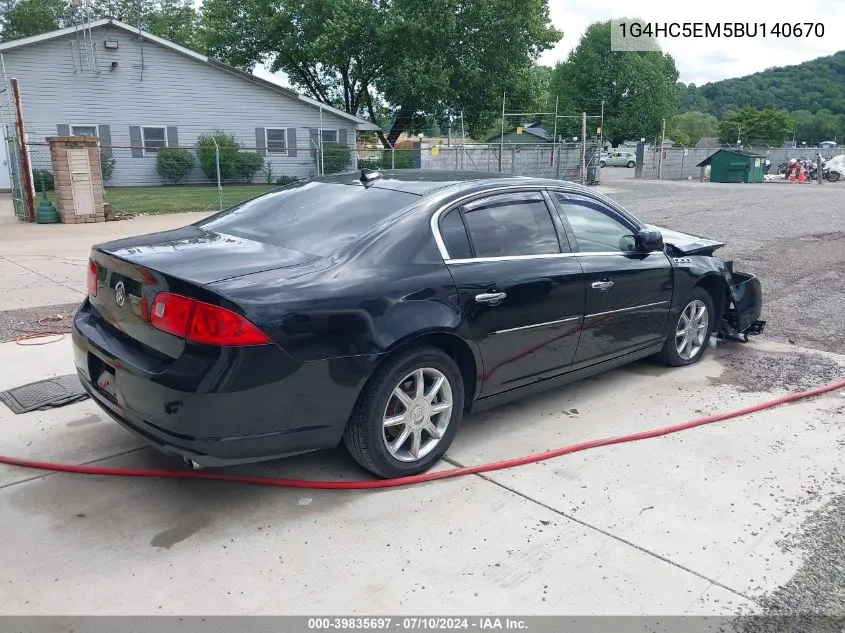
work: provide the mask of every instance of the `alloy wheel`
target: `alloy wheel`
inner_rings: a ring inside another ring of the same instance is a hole
[[[393,390],[388,400],[383,416],[383,440],[389,454],[400,462],[414,462],[423,458],[433,450],[444,436],[452,416],[453,400],[452,389],[448,379],[441,371],[430,367],[418,368],[405,376]]]
[[[708,330],[709,318],[707,307],[702,301],[695,299],[685,307],[678,321],[675,334],[675,344],[678,355],[685,360],[691,360],[702,350]]]

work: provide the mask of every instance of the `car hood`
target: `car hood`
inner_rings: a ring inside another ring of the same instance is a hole
[[[659,231],[662,235],[665,244],[669,245],[680,254],[685,255],[701,254],[712,255],[714,251],[725,246],[725,243],[653,225],[645,225],[645,228]]]

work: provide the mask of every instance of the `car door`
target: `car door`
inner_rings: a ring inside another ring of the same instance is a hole
[[[571,253],[564,230],[547,194],[537,189],[484,195],[449,210],[440,216],[439,229],[449,255],[445,260],[455,282],[467,332],[478,344],[483,360],[480,397],[497,394],[566,371],[571,364],[577,347],[584,310],[585,289],[583,272],[577,258]]]
[[[631,218],[590,196],[558,191],[551,193],[573,247],[576,251],[586,278],[585,316],[581,336],[572,366],[594,364],[662,343],[665,338],[673,291],[674,271],[669,257],[663,252],[637,252],[634,237],[639,228]]]

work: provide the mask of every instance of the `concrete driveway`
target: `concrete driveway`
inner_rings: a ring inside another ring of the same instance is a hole
[[[506,471],[380,491],[312,491],[209,482],[94,477],[0,467],[0,530],[7,546],[0,549],[3,614],[527,614],[726,614],[767,611],[772,596],[792,586],[790,596],[817,607],[840,589],[816,582],[818,547],[829,554],[842,529],[818,517],[845,486],[839,475],[845,441],[845,392],[836,393],[662,438],[594,450]],[[648,429],[742,406],[845,374],[843,358],[770,343],[756,342],[709,350],[709,356],[697,366],[671,370],[646,361],[467,419],[443,466],[474,464],[537,452],[586,439]],[[51,411],[15,415],[0,404],[0,454],[99,465],[177,468],[181,465],[146,448],[87,401]],[[0,345],[0,389],[72,371],[69,339],[42,346]],[[367,478],[340,449],[235,470],[239,472],[316,479]],[[815,530],[810,546],[800,539],[806,530]]]
[[[85,269],[92,244],[129,236],[177,228],[206,217],[208,213],[186,213],[182,214],[139,216],[128,220],[91,224],[54,224],[42,225],[17,222],[4,224],[0,234],[0,310],[27,309],[82,301],[85,295]]]

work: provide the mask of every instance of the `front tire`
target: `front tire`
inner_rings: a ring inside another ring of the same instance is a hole
[[[657,355],[658,359],[670,366],[684,366],[694,364],[701,359],[708,344],[712,331],[714,316],[713,300],[709,293],[701,288],[695,288],[686,299],[680,312],[673,322],[670,328],[662,350]]]
[[[606,167],[606,163],[604,161],[600,161],[599,165],[600,165],[601,168],[605,168]]]
[[[840,174],[839,172],[829,171],[827,174],[827,180],[830,182],[837,182],[840,178]]]
[[[344,442],[350,454],[362,467],[383,478],[396,478],[425,472],[446,453],[462,420],[464,397],[464,386],[460,371],[452,358],[439,349],[426,347],[410,349],[399,353],[379,368],[364,388],[344,432]]]

